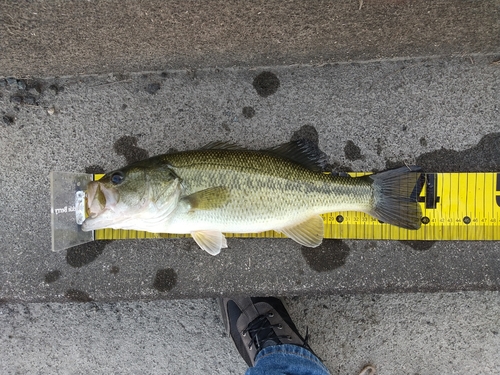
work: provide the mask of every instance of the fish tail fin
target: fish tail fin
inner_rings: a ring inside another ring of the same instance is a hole
[[[367,177],[373,181],[374,196],[373,197],[374,203],[373,208],[367,213],[386,223],[398,226],[403,228],[415,230],[420,228],[422,215],[421,207],[418,202],[418,194],[419,190],[417,188],[422,176],[421,169],[415,166],[408,166],[377,173]]]

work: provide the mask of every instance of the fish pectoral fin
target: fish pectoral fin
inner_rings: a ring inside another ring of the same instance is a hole
[[[320,215],[316,215],[300,223],[293,226],[287,227],[276,230],[283,233],[287,236],[302,245],[308,247],[315,247],[319,246],[322,242],[324,234],[324,225],[322,217]]]
[[[183,199],[187,201],[191,210],[209,210],[221,207],[224,204],[228,201],[230,195],[229,190],[225,187],[220,186],[199,191],[192,194],[183,198]]]
[[[201,248],[206,251],[211,255],[215,255],[219,254],[222,248],[227,248],[227,241],[224,235],[219,231],[196,231],[191,233],[192,237]]]

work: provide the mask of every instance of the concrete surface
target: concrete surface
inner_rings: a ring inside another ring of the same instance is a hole
[[[374,364],[381,374],[496,374],[499,366],[500,246],[497,242],[448,242],[326,241],[320,249],[306,250],[288,240],[230,239],[229,248],[214,258],[199,250],[190,239],[98,242],[61,253],[50,253],[48,173],[52,170],[90,172],[113,169],[132,161],[166,151],[195,148],[213,140],[230,140],[252,148],[269,147],[301,136],[317,141],[336,170],[381,170],[404,162],[421,164],[428,171],[500,171],[499,86],[500,30],[499,1],[347,1],[283,2],[37,1],[0,3],[0,355],[1,374],[82,374],[86,373],[163,374],[240,374],[246,367],[223,331],[215,301],[201,298],[227,294],[284,294],[291,313],[302,332],[309,326],[312,346],[334,374],[357,374],[365,364]]]
[[[266,148],[300,136],[316,140],[336,169],[364,170],[381,169],[402,163],[419,164],[427,171],[498,171],[500,164],[499,88],[500,72],[493,56],[477,56],[473,58],[443,58],[328,65],[320,67],[274,67],[268,81],[253,87],[262,70],[232,69],[157,72],[138,74],[93,76],[26,81],[2,80],[0,110],[3,116],[0,132],[1,201],[0,232],[3,255],[0,260],[0,298],[6,301],[115,301],[125,299],[196,298],[239,293],[291,295],[317,293],[338,293],[411,291],[497,290],[500,285],[500,255],[498,242],[393,242],[328,240],[318,249],[306,249],[287,239],[230,239],[228,248],[215,258],[199,250],[192,239],[97,242],[59,253],[50,252],[50,210],[48,175],[51,170],[79,172],[115,169],[132,161],[174,149],[181,150],[196,148],[215,140],[233,141],[250,148]]]
[[[213,300],[188,300],[190,301],[121,302],[117,303],[15,304],[0,304],[0,331],[2,374],[243,374],[246,367],[229,338],[225,336],[217,303]],[[500,365],[498,350],[500,346],[500,297],[498,292],[465,292],[459,293],[362,295],[354,296],[331,296],[285,299],[292,317],[303,333],[308,326],[311,337],[310,345],[325,362],[332,374],[355,375],[367,364],[375,365],[379,375],[396,374],[426,375],[445,374],[468,374],[473,375],[496,374]]]
[[[407,58],[436,55],[443,56],[497,53],[500,35],[500,0],[468,1],[442,0],[409,1],[399,0],[283,1],[276,0],[262,1],[213,0],[209,1],[158,0],[136,1],[43,1],[0,1],[0,75],[10,75],[18,77],[113,73],[137,71],[156,71],[185,68],[270,66],[395,58]]]

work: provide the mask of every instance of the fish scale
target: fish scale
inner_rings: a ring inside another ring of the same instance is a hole
[[[271,224],[275,229],[285,225],[298,216],[307,217],[320,212],[329,212],[333,210],[367,209],[372,193],[371,185],[366,182],[314,172],[285,159],[249,151],[208,150],[204,151],[173,154],[163,157],[164,162],[187,183],[186,195],[215,186],[224,186],[230,189],[230,200],[221,207],[208,212],[200,211],[193,215],[182,215],[171,230],[180,233],[191,225],[183,222],[196,223],[200,229],[205,225],[217,223],[224,230],[246,233],[268,229]]]

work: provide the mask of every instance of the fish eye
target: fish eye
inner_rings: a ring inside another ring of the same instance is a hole
[[[119,171],[112,173],[112,175],[110,177],[110,181],[115,185],[117,185],[121,183],[125,178],[125,177],[123,173],[124,172]]]

